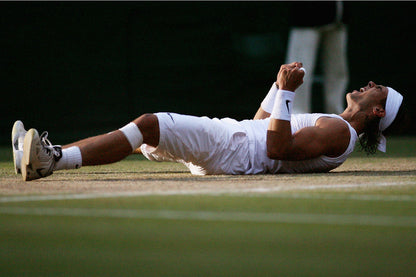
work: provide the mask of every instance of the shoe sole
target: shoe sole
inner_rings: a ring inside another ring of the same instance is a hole
[[[34,176],[33,171],[32,172],[30,168],[28,171],[29,166],[31,169],[32,165],[31,163],[37,162],[36,155],[36,147],[33,147],[33,143],[34,139],[39,139],[39,135],[37,131],[35,129],[31,129],[27,131],[27,132],[24,139],[24,144],[23,149],[24,149],[21,163],[21,167],[22,177],[24,181],[28,181],[39,178],[36,176]]]
[[[12,129],[11,140],[12,143],[14,168],[16,174],[20,174],[22,169],[18,168],[16,153],[15,148],[15,138],[20,130],[18,129],[24,129],[24,127],[23,123],[19,120],[15,122]]]

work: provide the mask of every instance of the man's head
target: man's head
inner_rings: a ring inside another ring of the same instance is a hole
[[[366,125],[364,132],[361,137],[365,139],[364,146],[361,142],[363,148],[372,148],[367,152],[375,152],[376,148],[384,152],[386,151],[386,140],[382,133],[384,131],[393,123],[402,105],[403,96],[395,90],[389,87],[378,85],[371,81],[367,85],[359,90],[361,91],[354,91],[347,94],[347,102],[349,107],[359,111],[365,116],[364,118]]]
[[[388,93],[388,88],[384,86],[375,84],[374,82],[370,81],[365,87],[361,87],[359,91],[355,90],[352,92],[347,94],[347,102],[349,107],[369,114],[370,117],[371,113],[380,118],[385,116],[385,105]]]

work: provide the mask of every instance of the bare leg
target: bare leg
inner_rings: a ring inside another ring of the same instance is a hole
[[[92,137],[64,146],[63,149],[73,146],[79,146],[82,156],[82,166],[93,165],[99,165],[117,162],[123,159],[132,153],[133,150],[129,142],[121,130],[117,130],[110,133]],[[151,146],[155,147],[158,145],[160,136],[158,118],[153,114],[144,114],[133,121],[138,127],[143,136],[143,142]]]

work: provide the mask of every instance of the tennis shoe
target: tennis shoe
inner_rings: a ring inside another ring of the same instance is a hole
[[[24,124],[19,120],[17,120],[14,124],[12,130],[11,138],[13,154],[14,169],[16,174],[20,174],[21,172],[21,161],[23,154],[23,148],[24,138],[27,132],[24,128]]]
[[[24,140],[22,161],[21,164],[22,176],[24,181],[28,181],[46,177],[53,174],[53,170],[56,163],[62,156],[62,147],[58,145],[54,145],[47,139],[48,133],[44,131],[40,137],[36,129],[30,129],[26,134]]]

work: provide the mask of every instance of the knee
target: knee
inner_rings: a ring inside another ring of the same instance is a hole
[[[157,121],[157,116],[151,113],[146,113],[137,118],[132,122],[135,122],[137,125],[142,124],[150,124],[152,122]]]
[[[150,113],[146,113],[135,119],[133,122],[137,125],[143,136],[143,142],[147,144],[155,147],[158,145],[159,141],[160,132],[159,129],[159,124],[158,119],[156,115]]]

